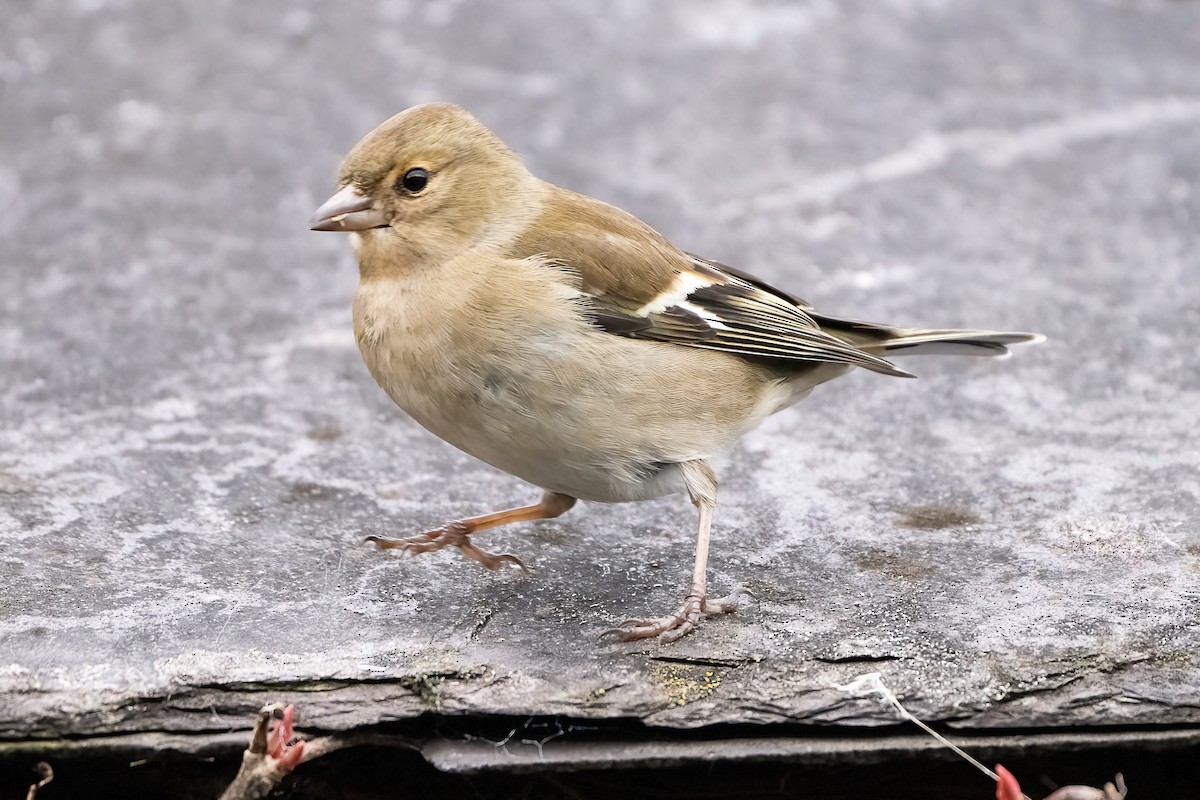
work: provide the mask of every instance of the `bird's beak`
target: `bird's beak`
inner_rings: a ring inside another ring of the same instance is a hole
[[[382,210],[373,208],[373,200],[361,194],[353,184],[347,184],[317,209],[310,220],[310,229],[316,231],[360,231],[380,227],[387,227],[388,223]]]

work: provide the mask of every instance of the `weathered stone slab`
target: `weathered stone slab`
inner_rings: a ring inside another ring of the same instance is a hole
[[[1195,3],[1074,3],[689,4],[678,8],[388,3],[372,14],[265,4],[47,3],[7,14],[0,57],[0,409],[0,735],[7,737],[229,731],[267,698],[300,702],[306,724],[338,730],[432,713],[638,720],[675,729],[745,722],[855,727],[895,723],[888,707],[831,688],[863,672],[878,670],[917,715],[967,729],[1200,724],[1200,456],[1200,374],[1193,342],[1200,323],[1200,80]],[[687,248],[756,272],[832,312],[883,321],[1043,330],[1051,340],[1012,359],[908,361],[920,382],[853,374],[766,424],[725,467],[712,562],[715,589],[746,585],[759,601],[673,646],[610,644],[595,637],[617,619],[672,608],[690,572],[691,508],[680,498],[632,506],[582,506],[562,519],[489,534],[489,547],[516,553],[537,569],[533,577],[488,573],[448,552],[408,561],[369,551],[363,535],[421,531],[451,518],[520,502],[535,491],[442,445],[392,407],[358,361],[348,319],[355,274],[345,241],[305,230],[306,217],[329,190],[339,156],[368,128],[403,106],[435,98],[463,102],[528,158],[538,174],[630,208]]]

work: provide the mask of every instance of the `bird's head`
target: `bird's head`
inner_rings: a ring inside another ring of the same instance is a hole
[[[463,108],[449,104],[428,104],[407,109],[381,124],[354,146],[342,164],[338,191],[315,212],[309,224],[312,230],[354,232],[363,236],[359,246],[386,248],[390,257],[401,261],[449,258],[487,238],[513,207],[513,198],[534,190],[537,182],[511,150]]]

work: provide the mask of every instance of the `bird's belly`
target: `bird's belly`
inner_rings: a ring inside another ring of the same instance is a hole
[[[619,502],[648,499],[681,491],[684,487],[676,464],[693,459],[718,457],[727,453],[743,430],[738,418],[754,412],[753,396],[723,395],[721,401],[728,408],[714,410],[711,399],[689,395],[681,386],[665,391],[653,379],[662,375],[662,366],[596,354],[589,358],[561,354],[561,348],[535,347],[506,353],[503,360],[444,352],[435,368],[415,354],[430,351],[426,348],[393,347],[386,358],[363,352],[375,378],[397,405],[433,434],[482,461],[540,487],[582,499],[603,502]],[[659,347],[654,343],[630,342],[636,347]]]
[[[438,437],[486,463],[544,489],[591,501],[620,502],[653,498],[680,491],[683,487],[674,458],[649,435],[617,427],[625,420],[617,408],[600,417],[587,409],[598,405],[595,393],[585,393],[561,402],[549,401],[536,381],[517,384],[493,371],[456,370],[449,364],[438,382],[406,380],[404,371],[376,377],[394,402],[418,423]]]
[[[406,295],[394,287],[362,287],[356,303],[356,329],[362,355],[373,376],[395,403],[429,431],[467,453],[535,485],[582,499],[611,502],[646,499],[682,490],[677,463],[726,455],[740,436],[761,421],[761,399],[779,377],[728,354],[614,336],[591,326],[568,297],[555,297],[547,287],[529,287],[528,297],[541,290],[547,301],[509,311],[504,297],[486,296],[490,314],[475,316],[470,325],[454,324],[460,310],[443,294]],[[391,316],[388,326],[375,324],[385,311]],[[515,273],[542,280],[543,271]]]

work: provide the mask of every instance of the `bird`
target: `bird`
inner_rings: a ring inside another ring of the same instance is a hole
[[[360,272],[352,309],[356,341],[369,372],[391,400],[425,429],[466,453],[543,490],[533,504],[447,522],[437,529],[408,537],[367,536],[377,547],[417,554],[453,547],[489,569],[525,566],[516,555],[488,553],[476,544],[476,534],[505,524],[560,517],[580,500],[605,503],[640,501],[683,493],[697,510],[692,577],[681,604],[668,613],[624,620],[606,632],[622,642],[652,638],[670,643],[694,631],[706,615],[733,612],[747,592],[740,588],[723,597],[709,597],[706,574],[718,481],[711,462],[731,453],[739,439],[774,414],[804,399],[816,386],[860,368],[887,376],[914,377],[891,362],[893,356],[934,353],[1007,356],[1009,346],[1044,340],[1035,333],[899,327],[826,316],[807,302],[738,269],[682,250],[642,220],[608,203],[541,180],[492,132],[462,107],[444,102],[412,106],[382,123],[353,146],[341,165],[336,192],[313,213],[311,230],[348,232]]]

